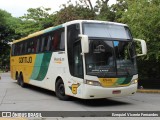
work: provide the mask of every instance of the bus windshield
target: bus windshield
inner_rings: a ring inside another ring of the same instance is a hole
[[[137,74],[137,70],[136,63],[134,45],[130,40],[130,42],[122,41],[112,41],[96,39],[92,39],[94,40],[90,40],[90,44],[89,53],[86,54],[86,72],[88,75],[92,75],[102,77],[107,77],[124,76],[131,76]]]
[[[97,37],[110,38],[114,38],[126,40],[130,40],[132,39],[128,27],[114,24],[97,23],[96,23],[83,23],[83,34],[88,35],[90,37]]]

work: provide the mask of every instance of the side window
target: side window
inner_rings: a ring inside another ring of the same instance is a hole
[[[35,41],[31,40],[30,45],[31,49],[31,53],[34,53],[34,42]]]
[[[11,55],[14,56],[15,56],[15,44],[12,44],[12,48]]]
[[[50,33],[49,42],[49,51],[54,51],[54,33]]]
[[[20,43],[17,43],[17,55],[20,55]]]
[[[59,36],[59,35],[58,31],[55,31],[54,33],[53,46],[53,47],[55,51],[58,50],[59,44],[59,39],[60,41]]]
[[[33,53],[36,53],[37,45],[37,41],[35,37],[33,40]]]
[[[27,53],[25,51],[25,47],[26,43],[25,45],[26,42],[23,42],[22,53],[23,54]]]
[[[36,53],[39,53],[41,49],[41,40],[39,36],[37,39],[36,37],[37,44],[36,49]]]
[[[48,42],[48,37],[50,36],[46,35],[44,37],[44,45],[43,50],[44,52],[49,51],[48,46],[47,48]]]
[[[19,44],[19,55],[23,54],[22,53],[23,43],[21,41]]]
[[[44,46],[45,38],[44,35],[41,39],[41,43],[40,47],[41,45],[40,52],[42,52],[44,51]]]
[[[14,54],[16,57],[17,53],[17,43],[15,45]]]
[[[26,40],[25,43],[25,53],[26,55],[28,51],[26,50],[28,50],[27,47],[28,44]]]
[[[71,25],[67,27],[67,41],[68,55],[69,67],[71,75],[74,75],[72,76],[83,78],[83,63],[81,53],[81,43],[78,36],[80,33],[79,24],[73,24],[75,25]]]
[[[32,39],[28,39],[30,40],[27,40],[27,48],[26,53],[29,54],[34,53],[34,43]]]
[[[61,32],[60,45],[60,50],[65,50],[65,36],[64,31]]]
[[[51,51],[51,47],[53,40],[52,42],[52,38],[51,34],[48,35],[48,39],[47,50],[50,51]]]
[[[50,45],[50,50],[52,51],[56,51],[65,50],[65,41],[64,32],[64,28],[61,29],[59,29],[52,32],[54,33],[49,35],[51,35],[49,39],[51,44]]]

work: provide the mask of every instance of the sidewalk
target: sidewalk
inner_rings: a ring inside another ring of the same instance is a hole
[[[160,89],[138,89],[137,92],[140,93],[160,93]]]

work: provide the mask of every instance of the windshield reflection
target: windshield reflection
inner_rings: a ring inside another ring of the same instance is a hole
[[[86,54],[86,70],[88,75],[93,75],[103,77],[107,77],[124,76],[130,76],[136,74],[137,74],[137,70],[135,57],[134,46],[130,40],[130,42],[122,41],[115,41],[99,40],[95,39],[97,40],[90,40],[90,50],[88,54]]]

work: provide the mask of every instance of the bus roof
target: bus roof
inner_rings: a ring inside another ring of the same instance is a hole
[[[98,23],[113,24],[123,26],[128,26],[125,24],[119,23],[106,21],[92,20],[72,20],[74,21],[70,21],[60,25],[51,27],[48,28],[40,31],[34,32],[36,33],[29,34],[29,35],[18,40],[13,41],[13,44],[27,39],[35,37],[39,35],[41,35],[55,30],[64,27],[62,26],[67,26],[72,24],[85,22],[88,23],[86,22],[91,23]]]
[[[63,24],[66,25],[66,26],[72,24],[85,22],[92,23],[99,23],[112,24],[123,26],[128,26],[125,24],[114,22],[105,21],[95,20],[72,20],[74,21],[70,21]]]

